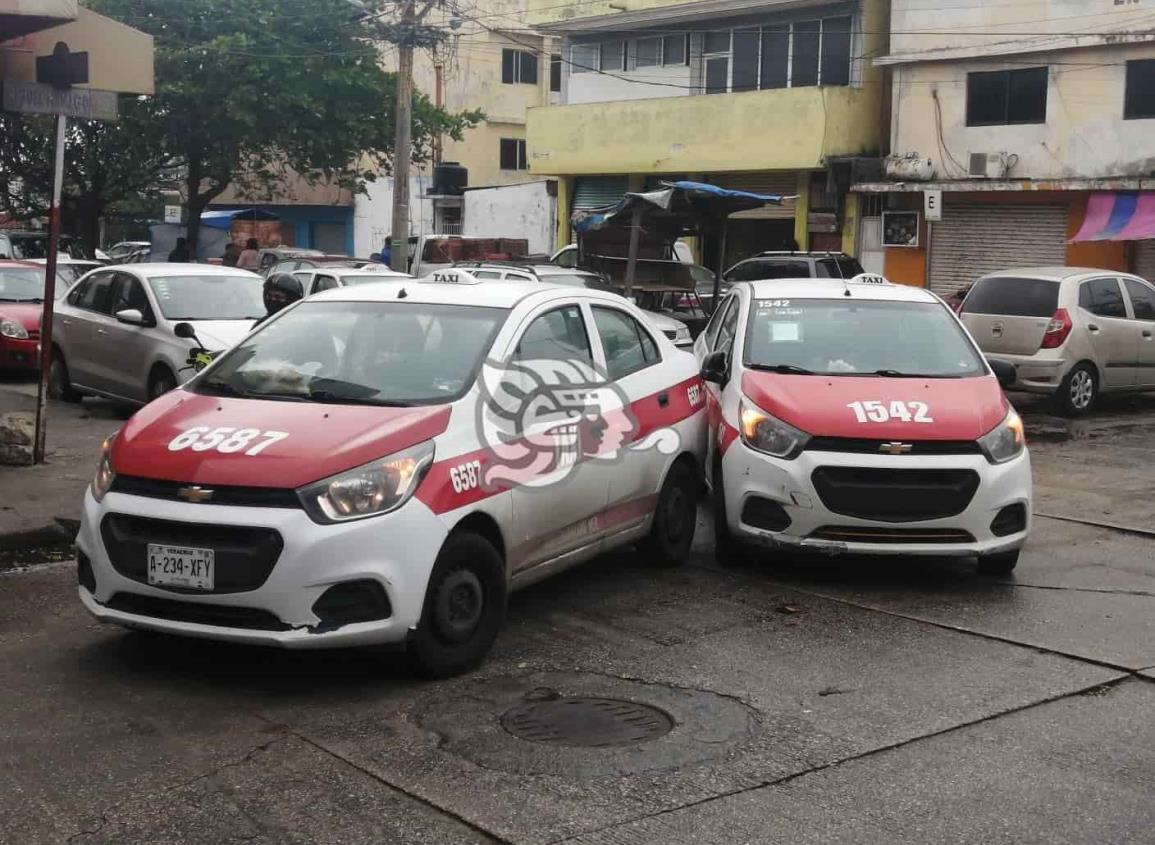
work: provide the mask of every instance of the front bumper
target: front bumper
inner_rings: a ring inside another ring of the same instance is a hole
[[[18,339],[6,337],[0,337],[0,369],[27,370],[35,370],[39,368],[39,341],[35,339]]]
[[[296,649],[370,645],[405,641],[420,619],[429,574],[447,533],[442,521],[415,498],[393,513],[337,525],[317,525],[300,509],[183,503],[111,492],[98,504],[88,491],[77,543],[78,550],[89,558],[96,590],[79,587],[81,602],[99,621],[187,636]],[[104,516],[114,513],[207,526],[271,528],[280,534],[284,544],[269,575],[259,587],[238,592],[191,593],[151,586],[123,575],[112,565],[100,528]],[[264,630],[194,622],[119,610],[109,606],[117,593],[178,602],[186,605],[264,611],[282,622],[284,630]],[[322,624],[311,608],[329,587],[343,582],[373,580],[385,590],[392,611],[388,618],[333,627]]]
[[[728,526],[735,536],[767,546],[832,554],[935,556],[983,556],[1021,548],[1030,532],[1032,488],[1029,454],[1026,450],[1017,458],[1002,465],[990,465],[982,455],[953,455],[895,456],[852,453],[808,451],[788,462],[746,448],[739,438],[727,450],[722,461]],[[811,477],[818,467],[847,467],[877,469],[971,469],[979,474],[978,488],[963,511],[954,516],[906,522],[859,518],[833,512],[823,502]],[[743,521],[748,500],[757,497],[776,503],[789,518],[790,524],[781,530],[769,530]],[[1026,510],[1023,530],[998,537],[992,529],[993,520],[1006,507],[1019,504]],[[827,539],[832,534],[848,537],[881,533],[894,535],[887,539]],[[920,539],[920,535],[945,536],[947,531],[954,535],[949,541]]]

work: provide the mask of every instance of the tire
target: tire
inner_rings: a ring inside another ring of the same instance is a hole
[[[464,532],[449,535],[439,554],[429,579],[421,617],[416,631],[406,646],[409,666],[416,675],[429,679],[446,678],[469,671],[481,663],[495,641],[505,617],[506,591],[505,567],[500,555],[489,541],[473,533]]]
[[[56,350],[51,360],[48,382],[48,397],[53,400],[71,402],[81,402],[82,394],[74,389],[71,384],[68,369],[62,353]]]
[[[743,566],[749,563],[752,556],[750,547],[734,536],[728,525],[726,514],[726,505],[723,479],[720,461],[715,464],[711,498],[715,540],[715,561],[724,566]]]
[[[655,563],[662,566],[680,566],[688,561],[696,527],[697,513],[698,479],[694,464],[680,459],[672,465],[659,494],[650,534],[641,545],[642,552]]]
[[[1093,407],[1098,398],[1098,377],[1095,368],[1087,363],[1080,363],[1070,370],[1061,383],[1055,398],[1057,409],[1061,415],[1072,417],[1083,415]]]
[[[977,564],[977,570],[980,575],[995,576],[1008,575],[1016,568],[1021,550],[1017,550],[979,557]]]
[[[162,367],[158,367],[150,377],[147,388],[147,397],[150,402],[154,400],[176,388],[177,384],[176,377],[166,368]]]

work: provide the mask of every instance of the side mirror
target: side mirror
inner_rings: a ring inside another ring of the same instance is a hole
[[[1015,365],[1002,359],[993,358],[986,361],[995,375],[1000,385],[1004,388],[1009,388],[1017,381],[1017,369]]]
[[[195,340],[196,336],[195,331],[191,324],[187,322],[180,322],[175,325],[173,329],[174,333],[178,338]]]
[[[721,351],[715,351],[708,354],[703,360],[700,371],[700,376],[704,381],[724,385],[728,379],[728,365],[726,352]]]
[[[116,312],[115,317],[120,323],[137,326],[146,326],[148,323],[140,309],[126,309]]]

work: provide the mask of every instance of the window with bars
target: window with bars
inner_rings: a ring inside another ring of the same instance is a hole
[[[1124,120],[1155,118],[1155,59],[1127,60],[1124,105]]]
[[[502,49],[502,82],[506,84],[538,84],[538,57],[532,52],[510,49]]]
[[[562,66],[562,56],[555,54],[551,55],[550,66],[550,86],[549,90],[552,92],[561,92]]]
[[[500,138],[499,168],[503,170],[527,170],[526,143],[525,139]]]
[[[844,16],[704,32],[702,36],[703,90],[707,93],[721,93],[792,87],[821,86],[848,86],[851,79],[852,17]]]

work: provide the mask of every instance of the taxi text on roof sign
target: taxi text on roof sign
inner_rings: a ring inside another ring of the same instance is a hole
[[[870,284],[887,285],[892,284],[885,277],[879,274],[864,272],[849,279],[847,282],[853,284]]]
[[[437,270],[419,281],[423,283],[469,285],[480,284],[482,280],[470,273],[459,269]]]

